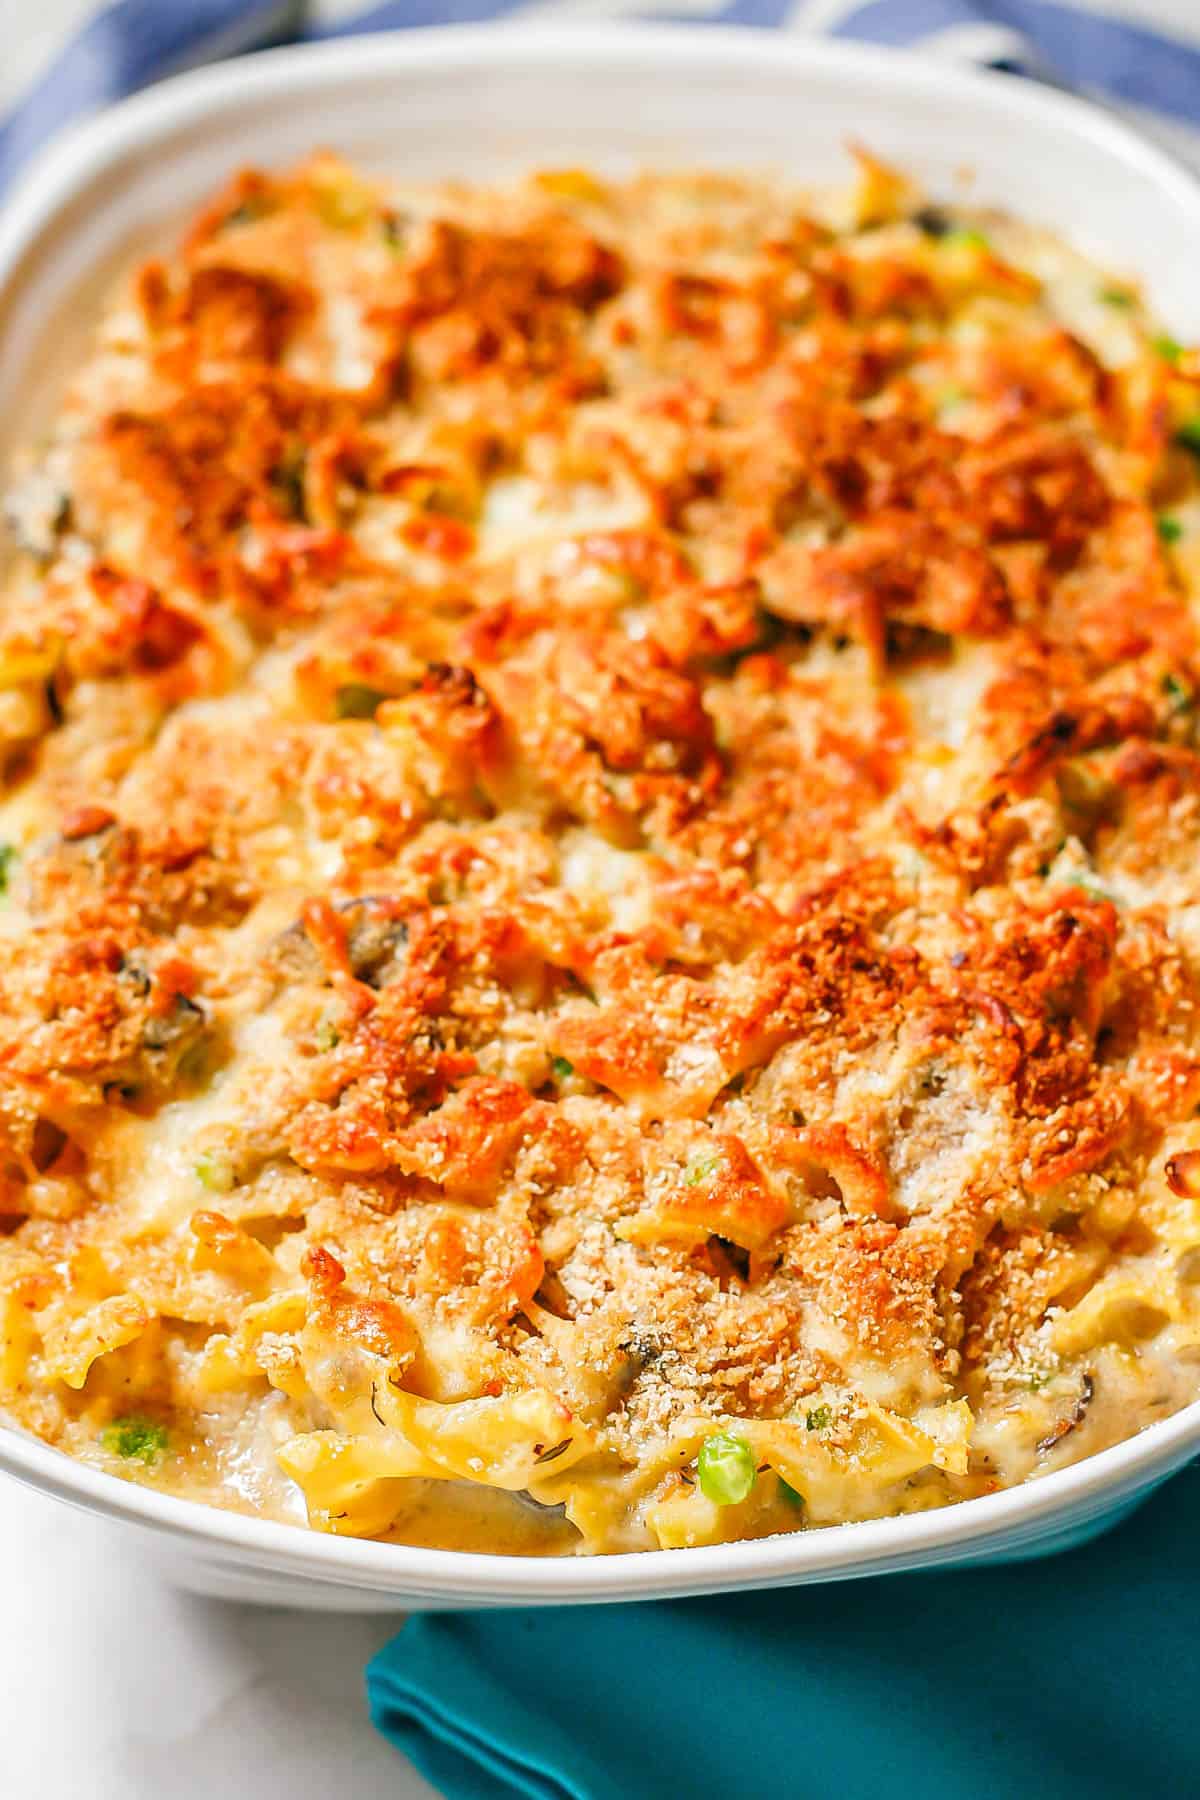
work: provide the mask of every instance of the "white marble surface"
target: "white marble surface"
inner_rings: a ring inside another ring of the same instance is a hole
[[[433,1790],[373,1731],[366,1713],[362,1678],[365,1661],[393,1632],[398,1621],[260,1610],[178,1593],[139,1566],[135,1546],[97,1522],[0,1477],[0,1795],[6,1800],[257,1800],[433,1800]]]

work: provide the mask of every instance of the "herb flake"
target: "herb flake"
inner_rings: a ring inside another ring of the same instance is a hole
[[[389,696],[383,692],[365,684],[349,683],[338,687],[335,696],[335,714],[338,719],[372,720],[378,708]]]
[[[710,1177],[720,1166],[721,1158],[717,1155],[695,1157],[686,1167],[684,1173],[684,1184],[689,1187],[698,1186]]]
[[[223,1194],[231,1191],[237,1185],[235,1169],[228,1158],[213,1152],[202,1152],[194,1164],[194,1174],[201,1185],[211,1192]]]
[[[954,247],[981,250],[990,250],[991,246],[989,238],[979,228],[963,226],[956,228],[945,235],[944,242]]]
[[[1171,703],[1171,711],[1175,713],[1187,712],[1193,707],[1196,698],[1195,691],[1190,682],[1174,672],[1169,672],[1162,678],[1161,687],[1163,693]]]
[[[1193,455],[1200,457],[1200,413],[1182,423],[1176,430],[1174,440],[1177,445],[1188,450]]]

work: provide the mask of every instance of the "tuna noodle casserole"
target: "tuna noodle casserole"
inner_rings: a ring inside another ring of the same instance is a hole
[[[1192,596],[1200,590],[1200,356],[1154,333],[1135,289],[1010,218],[932,205],[863,153],[848,193],[819,202],[760,179],[540,174],[512,191],[383,188],[325,157],[284,176],[243,175],[198,217],[177,256],[140,267],[109,309],[52,434],[14,474],[7,506],[15,546],[0,619],[4,903],[0,918],[0,1404],[9,1418],[96,1467],[229,1507],[405,1541],[542,1554],[685,1546],[925,1509],[1013,1484],[1109,1445],[1200,1394],[1200,670]]]

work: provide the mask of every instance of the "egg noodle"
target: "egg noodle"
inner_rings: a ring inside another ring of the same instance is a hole
[[[7,507],[15,548],[0,604],[0,1145],[0,1409],[88,1464],[183,1495],[347,1534],[543,1555],[689,1546],[931,1508],[1013,1484],[1113,1443],[1200,1394],[1200,674],[1192,596],[1200,589],[1200,356],[1157,334],[1136,287],[1009,216],[927,199],[863,151],[845,193],[814,197],[762,176],[541,173],[507,189],[385,184],[321,156],[286,174],[242,174],[200,214],[177,252],[139,267],[113,297],[51,433],[13,472]]]

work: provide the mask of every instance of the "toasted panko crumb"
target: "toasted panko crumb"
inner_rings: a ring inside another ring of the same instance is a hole
[[[1157,334],[1137,295],[1019,221],[933,205],[863,151],[855,194],[835,205],[755,177],[544,171],[512,190],[398,187],[319,157],[287,173],[243,173],[116,296],[49,438],[14,474],[7,510],[17,548],[0,604],[0,750],[6,777],[0,970],[0,1402],[12,1417],[98,1467],[120,1467],[114,1444],[150,1446],[119,1472],[233,1507],[292,1517],[295,1474],[329,1441],[396,1446],[422,1405],[510,1407],[518,1395],[549,1395],[558,1438],[531,1445],[539,1510],[521,1518],[483,1453],[434,1471],[490,1486],[477,1518],[429,1470],[308,1506],[314,1525],[428,1541],[548,1551],[696,1541],[694,1451],[704,1431],[787,1423],[841,1471],[846,1499],[797,1508],[764,1456],[754,1500],[727,1509],[727,1536],[968,1498],[1104,1446],[1195,1396],[1194,1210],[1184,1172],[1200,1150],[1200,667],[1193,604],[1200,576],[1200,358]],[[908,1445],[965,1399],[971,1448],[873,1477],[864,1434],[885,1414]]]

